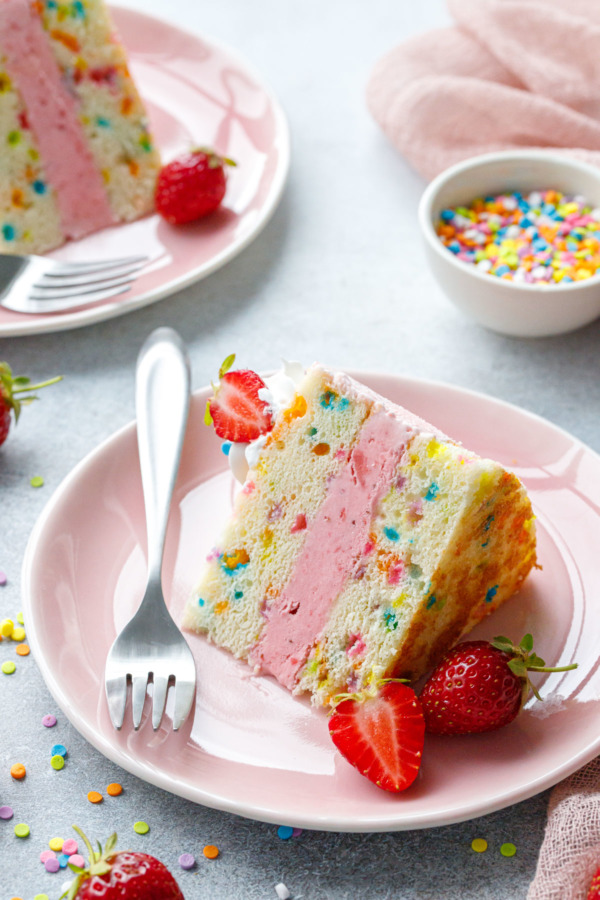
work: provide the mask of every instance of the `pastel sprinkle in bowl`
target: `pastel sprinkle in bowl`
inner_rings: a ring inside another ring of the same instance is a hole
[[[600,316],[600,271],[585,280],[544,284],[511,281],[483,272],[475,265],[460,259],[444,245],[436,231],[443,210],[469,206],[476,198],[519,192],[526,196],[534,191],[554,190],[569,196],[583,196],[592,208],[600,208],[600,169],[551,152],[522,150],[494,153],[471,158],[442,172],[426,188],[419,205],[419,223],[424,239],[427,260],[436,279],[449,299],[463,312],[487,328],[507,335],[521,337],[541,337],[569,332],[590,323]]]

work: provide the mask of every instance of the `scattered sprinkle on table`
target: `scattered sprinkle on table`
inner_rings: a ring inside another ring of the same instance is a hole
[[[51,857],[44,862],[44,866],[47,872],[51,873],[55,873],[59,871],[60,865],[58,859],[55,857]]]
[[[43,477],[38,475],[39,476],[33,476],[30,480],[30,485],[35,488],[38,488],[43,486],[44,485],[44,481]]]
[[[16,666],[14,662],[10,660],[5,660],[2,664],[0,668],[4,674],[9,675],[13,674],[16,670]]]
[[[286,840],[290,839],[293,835],[293,828],[289,826],[279,826],[277,830],[278,837],[282,840]]]
[[[472,850],[478,853],[486,852],[488,845],[486,840],[482,838],[476,838],[472,841],[471,846]]]
[[[90,791],[87,795],[87,799],[92,803],[96,804],[103,801],[103,795],[98,792],[94,791]]]
[[[292,836],[295,837],[297,837],[301,835],[303,830],[300,828],[294,827]]]
[[[11,819],[14,814],[13,808],[7,805],[3,805],[5,806],[0,806],[0,819],[7,820]]]
[[[42,719],[42,724],[46,727],[52,727],[56,725],[57,721],[56,717],[52,714],[45,714]]]
[[[78,844],[76,840],[71,838],[69,838],[64,841],[62,848],[62,852],[70,856],[77,853],[78,849]]]
[[[17,615],[17,621],[20,625],[24,625],[24,617],[22,612],[19,612]]]
[[[26,838],[30,834],[30,830],[28,825],[24,823],[20,823],[14,826],[14,831],[15,835],[20,838]]]
[[[58,857],[60,868],[66,868],[68,864],[70,859],[69,855],[64,853],[60,853]]]
[[[501,845],[500,852],[503,856],[507,857],[511,857],[515,855],[516,851],[516,846],[509,842]]]
[[[40,861],[43,865],[49,858],[55,858],[56,854],[53,850],[45,850],[40,853]]]
[[[180,855],[178,862],[181,868],[185,870],[191,870],[196,864],[195,858],[192,854],[188,853],[184,853]]]
[[[134,824],[133,828],[136,833],[141,835],[146,833],[150,830],[149,826],[146,822],[142,821],[138,821]]]
[[[20,656],[25,656],[29,655],[30,651],[29,645],[23,643],[18,645],[16,649],[16,653]]]
[[[85,867],[85,860],[83,856],[77,853],[70,856],[69,862],[78,867]]]
[[[19,780],[23,779],[26,775],[26,769],[24,765],[19,763],[14,763],[11,767],[10,773],[14,780]]]
[[[213,859],[217,858],[219,854],[219,850],[217,846],[213,845],[206,845],[203,849],[203,855],[209,859]]]
[[[476,199],[471,204],[442,210],[436,231],[443,244],[463,262],[476,266],[478,271],[510,281],[547,286],[585,280],[596,274],[600,268],[600,209],[594,208],[581,196],[568,196],[554,190],[541,190],[528,193],[512,192]]]
[[[50,763],[53,769],[57,771],[61,770],[65,766],[65,761],[63,756],[58,754],[54,754],[50,759]]]
[[[49,900],[49,899],[48,895],[44,894],[37,894],[34,896],[34,900]]]
[[[118,783],[110,783],[106,789],[107,793],[111,796],[119,796],[123,790],[122,786]]]
[[[67,756],[67,750],[65,746],[61,744],[56,744],[52,747],[51,754],[53,756],[58,755],[63,757],[63,758]]]
[[[26,635],[25,629],[21,626],[14,627],[11,635],[11,639],[16,642],[20,642],[24,640]]]
[[[11,637],[14,627],[14,623],[11,619],[5,618],[0,623],[0,634],[4,637]]]
[[[279,899],[280,900],[288,900],[291,898],[291,894],[286,886],[282,881],[275,886],[275,890]]]
[[[8,579],[6,573],[2,570],[0,570],[0,586],[2,586],[6,585]]]
[[[61,837],[56,837],[49,840],[49,848],[53,851],[61,851],[63,847],[64,841]]]

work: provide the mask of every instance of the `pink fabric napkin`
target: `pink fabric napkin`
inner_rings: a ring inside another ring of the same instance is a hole
[[[412,39],[390,51],[376,66],[368,83],[367,100],[370,111],[397,149],[419,173],[428,179],[450,165],[477,154],[507,149],[539,148],[552,149],[600,165],[600,0],[447,0],[456,26],[435,30]]]
[[[548,810],[548,821],[534,879],[529,889],[527,900],[585,900],[592,877],[600,865],[600,758],[598,758],[559,784],[551,794]]]

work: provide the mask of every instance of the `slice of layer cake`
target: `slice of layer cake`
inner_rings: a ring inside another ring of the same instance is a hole
[[[125,51],[119,42],[102,0],[2,0],[0,7],[0,154],[0,252],[40,253],[110,225],[139,218],[153,209],[155,183],[160,161],[149,134],[145,110],[128,70]]]
[[[394,675],[415,679],[432,667],[442,653],[515,592],[536,561],[534,518],[529,500],[519,480],[496,463],[471,453],[413,414],[389,402],[347,376],[314,365],[300,382],[293,399],[277,412],[272,430],[252,447],[255,458],[224,534],[208,561],[197,591],[186,606],[183,627],[200,632],[295,692],[310,692],[315,702],[327,705],[337,693],[357,690],[381,678]]]

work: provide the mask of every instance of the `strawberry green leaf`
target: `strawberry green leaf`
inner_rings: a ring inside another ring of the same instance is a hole
[[[107,857],[116,845],[117,841],[117,836],[116,832],[112,832],[114,833],[107,839],[104,850],[104,853]]]
[[[236,355],[235,353],[229,355],[224,361],[221,366],[219,370],[219,378],[221,379],[231,368],[235,361]]]
[[[523,659],[515,658],[510,660],[509,660],[507,664],[510,670],[517,676],[523,678],[527,678],[527,667]]]
[[[210,410],[210,400],[207,400],[204,417],[204,424],[210,427],[213,425],[213,419]]]
[[[495,648],[505,652],[511,652],[514,647],[513,642],[509,638],[502,636],[497,636],[490,642]]]
[[[525,653],[530,653],[533,648],[533,639],[532,635],[528,632],[522,639],[519,646]]]

